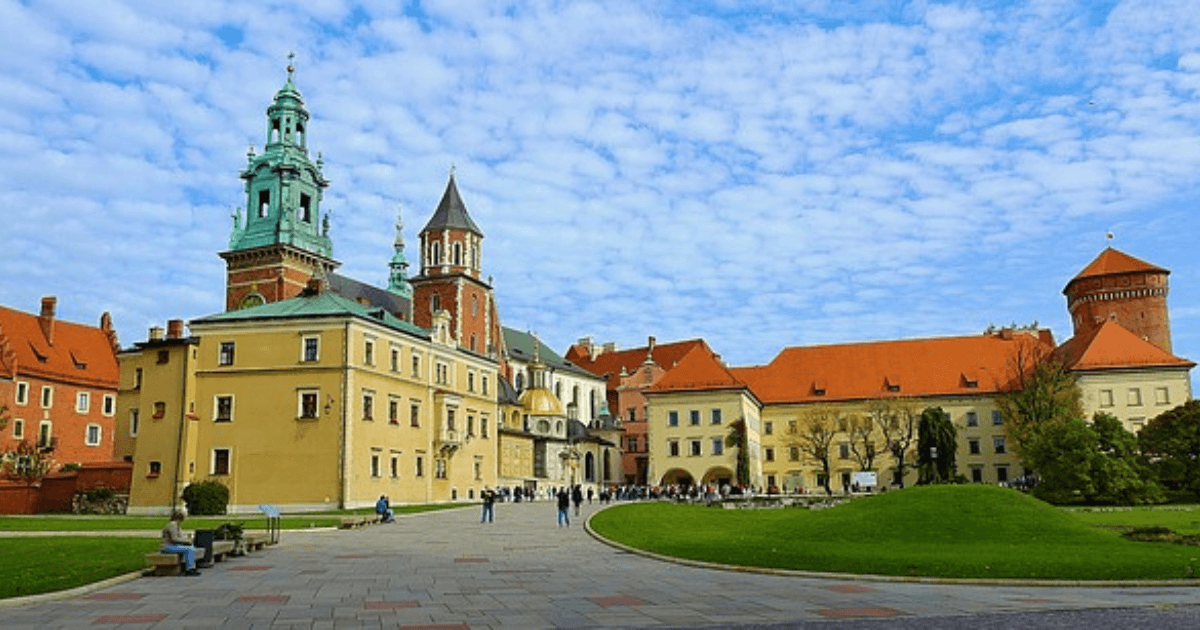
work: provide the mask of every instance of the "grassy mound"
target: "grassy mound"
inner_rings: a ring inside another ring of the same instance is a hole
[[[990,486],[922,486],[858,500],[832,509],[725,510],[663,503],[629,504],[597,513],[591,524],[599,534],[631,546],[673,556],[727,564],[831,572],[953,577],[1110,580],[1193,577],[1200,549],[1140,543],[1122,539],[1117,533],[1091,528],[1074,517],[1016,491]]]

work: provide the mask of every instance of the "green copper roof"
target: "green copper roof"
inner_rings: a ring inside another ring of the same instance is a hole
[[[430,338],[430,331],[395,317],[381,308],[366,306],[331,292],[326,291],[315,295],[304,295],[291,299],[259,305],[254,307],[220,313],[193,320],[188,325],[229,322],[257,321],[327,317],[343,317],[347,316],[370,320],[396,330],[426,338]]]
[[[536,353],[541,362],[549,368],[576,372],[595,378],[595,375],[567,361],[531,334],[506,327],[502,327],[506,349],[510,357],[516,361],[532,362],[535,356],[535,345],[537,351]]]

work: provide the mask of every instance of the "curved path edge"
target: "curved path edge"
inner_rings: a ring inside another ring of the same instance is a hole
[[[594,516],[619,504],[613,504],[602,507],[588,517],[584,524],[585,531],[597,541],[617,549],[655,560],[699,568],[747,573],[848,581],[972,585],[1071,587],[1154,587],[1171,586],[1200,587],[1200,579],[1134,580],[1070,580],[991,578],[952,578],[921,576],[903,576],[823,572],[717,563],[670,556],[630,546],[604,537],[592,528],[591,521]]]

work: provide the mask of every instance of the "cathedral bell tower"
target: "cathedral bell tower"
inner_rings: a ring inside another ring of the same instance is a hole
[[[233,228],[229,242],[229,250],[220,254],[227,264],[226,310],[232,310],[291,298],[300,294],[312,276],[326,276],[340,264],[332,259],[332,245],[329,235],[329,215],[319,213],[323,192],[329,183],[322,174],[322,161],[319,156],[315,164],[309,157],[306,144],[309,116],[301,96],[293,82],[294,69],[290,54],[286,83],[276,94],[267,111],[266,143],[261,154],[256,154],[253,144],[247,154],[248,165],[240,174],[245,183],[246,202],[245,213],[240,208],[233,216]]]
[[[413,323],[424,328],[432,327],[435,312],[445,310],[450,314],[450,331],[460,348],[495,358],[499,353],[502,342],[499,319],[490,282],[481,279],[482,242],[483,234],[470,217],[458,191],[453,170],[443,196],[434,214],[420,233],[420,274],[410,280],[413,292]]]

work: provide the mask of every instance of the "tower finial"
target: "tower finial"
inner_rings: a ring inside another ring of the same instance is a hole
[[[1112,231],[1108,231],[1106,236],[1107,240],[1107,245],[1111,248],[1115,237],[1113,232]]]
[[[452,162],[449,173],[450,177],[453,178],[455,177],[456,169],[456,165]]]
[[[397,209],[396,220],[394,226],[396,231],[395,246],[402,249],[404,244],[403,235],[402,206],[398,205]]]
[[[288,57],[288,65],[286,69],[288,74],[288,81],[291,82],[293,78],[293,74],[295,69],[293,63],[295,56],[295,52],[289,52]]]

